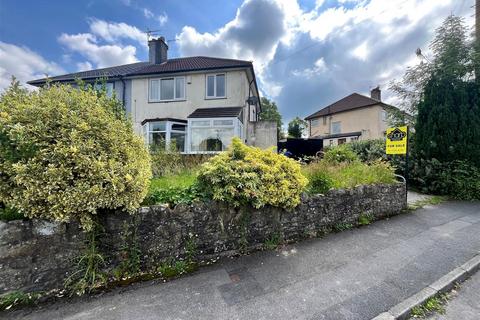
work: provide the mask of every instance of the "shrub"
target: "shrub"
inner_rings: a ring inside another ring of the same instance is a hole
[[[151,149],[152,173],[154,177],[159,177],[179,172],[182,168],[181,161],[181,154],[177,151],[173,149],[171,150],[166,150],[160,147]]]
[[[423,159],[419,159],[414,162],[411,174],[411,180],[422,192],[431,194],[444,195],[448,195],[454,198],[464,200],[476,200],[480,199],[480,169],[468,162],[459,160],[450,162],[441,162],[435,158],[427,160]]]
[[[268,205],[286,208],[292,208],[300,204],[300,195],[307,183],[306,178],[302,175],[299,164],[293,160],[269,150],[262,150],[258,148],[246,146],[238,138],[234,138],[228,150],[214,157],[209,161],[202,165],[198,178],[200,185],[213,199],[230,203],[236,206],[249,204],[257,208]]]
[[[118,101],[107,97],[105,93],[98,93],[90,88],[82,90],[62,85],[41,89],[37,92],[27,92],[15,84],[0,97],[0,197],[6,206],[17,210],[29,218],[44,218],[62,221],[78,218],[86,230],[91,228],[93,216],[100,210],[122,208],[131,212],[140,204],[147,192],[151,174],[149,154],[141,138],[134,134],[129,120],[124,116],[118,115]]]
[[[324,160],[331,163],[352,162],[359,159],[358,158],[356,154],[356,153],[352,151],[352,150],[348,144],[344,144],[337,146],[328,148],[325,153],[324,156]]]
[[[380,159],[384,160],[388,160],[385,150],[385,140],[381,139],[377,139],[375,140],[360,140],[349,143],[351,150],[355,152],[360,160],[363,162],[370,162],[375,161]]]

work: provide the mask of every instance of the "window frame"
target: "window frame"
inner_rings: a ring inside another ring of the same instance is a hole
[[[165,147],[167,151],[171,143],[171,134],[176,133],[185,134],[183,150],[181,153],[186,153],[188,129],[188,124],[184,122],[168,120],[158,120],[156,121],[149,121],[142,125],[145,143],[148,145],[151,145],[150,136],[151,133],[165,133]],[[152,124],[159,122],[165,122],[165,130],[152,130],[151,128]],[[173,127],[174,124],[181,125],[185,127],[185,131],[178,130],[174,130]]]
[[[330,134],[340,134],[342,130],[341,127],[341,121],[332,121],[330,125]],[[339,130],[338,132],[334,132],[333,127],[334,129],[334,124],[338,124],[339,126]]]
[[[200,129],[223,128],[233,128],[233,137],[239,137],[243,140],[243,124],[241,120],[237,117],[215,117],[211,118],[196,118],[188,119],[187,132],[187,145],[186,152],[190,154],[216,154],[223,151],[192,151],[192,129]],[[230,119],[233,123],[230,125],[214,125],[214,121],[225,121]],[[208,121],[210,125],[195,125],[195,121]]]
[[[205,99],[226,99],[227,97],[227,73],[210,73],[205,75]],[[224,77],[224,95],[222,96],[218,96],[217,93],[217,76],[221,75],[225,76]],[[213,76],[214,78],[214,95],[209,97],[208,92],[208,77],[212,77]]]
[[[148,81],[148,102],[151,103],[174,102],[175,101],[185,101],[186,99],[186,77],[184,76],[170,76],[172,77],[153,78],[149,78]],[[173,81],[173,99],[161,99],[162,95],[161,84],[163,79],[164,80],[168,80],[170,79],[174,80]],[[183,79],[183,97],[177,98],[176,97],[177,94],[176,89],[177,91],[176,85],[177,79]],[[152,82],[154,81],[158,81],[158,93],[159,99],[152,99]]]

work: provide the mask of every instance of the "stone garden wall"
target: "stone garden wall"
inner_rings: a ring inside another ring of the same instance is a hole
[[[368,215],[373,221],[400,213],[406,207],[405,184],[393,185],[381,185],[361,186],[348,190],[333,190],[324,195],[303,196],[301,204],[291,212],[282,209],[270,207],[259,209],[245,208],[237,209],[228,207],[224,204],[213,202],[188,205],[178,205],[173,209],[163,206],[141,207],[136,215],[118,213],[101,216],[103,229],[99,237],[100,248],[107,261],[107,269],[113,269],[125,254],[126,238],[134,239],[135,243],[141,254],[141,266],[143,270],[148,270],[168,258],[178,259],[185,256],[186,241],[195,242],[198,260],[236,254],[241,250],[257,249],[263,245],[268,238],[279,237],[285,241],[293,241],[322,234],[340,226],[357,225],[360,215]],[[85,235],[76,223],[54,223],[40,220],[0,222],[0,294],[17,290],[28,292],[62,288],[65,279],[74,269],[74,259],[81,255],[85,241]]]

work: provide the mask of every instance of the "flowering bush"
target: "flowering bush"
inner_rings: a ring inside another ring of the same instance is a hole
[[[325,151],[324,156],[324,160],[330,163],[334,163],[351,162],[358,160],[358,156],[357,155],[351,148],[348,144],[343,144],[334,147],[330,147]]]
[[[250,204],[257,208],[269,205],[286,208],[292,208],[300,204],[300,195],[307,184],[307,179],[302,175],[299,164],[293,160],[269,150],[263,150],[243,144],[240,139],[234,138],[228,151],[221,153],[202,165],[198,178],[199,184],[213,199],[227,202],[237,206]]]
[[[14,83],[0,98],[0,201],[6,206],[17,210],[27,217],[44,218],[62,221],[78,218],[86,230],[91,228],[93,215],[100,209],[110,209],[123,208],[131,212],[141,203],[147,192],[151,174],[149,154],[141,138],[134,134],[129,120],[123,115],[119,115],[118,101],[107,97],[105,93],[99,93],[90,88],[82,90],[62,85],[41,89],[37,92],[28,92]]]

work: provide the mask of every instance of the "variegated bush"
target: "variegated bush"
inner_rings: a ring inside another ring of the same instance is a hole
[[[141,138],[134,133],[129,120],[118,114],[119,101],[90,89],[76,89],[66,85],[53,85],[35,92],[29,92],[19,87],[18,83],[14,83],[0,98],[0,202],[19,211],[29,218],[43,218],[61,221],[68,221],[74,218],[80,220],[85,229],[91,229],[92,217],[102,209],[112,209],[123,208],[131,213],[136,209],[146,195],[151,175],[150,156]]]
[[[215,200],[223,201],[236,206],[248,204],[258,208],[268,205],[289,209],[297,206],[300,202],[300,196],[307,184],[307,179],[302,175],[300,165],[294,160],[278,154],[271,150],[263,150],[243,144],[239,138],[234,138],[228,150],[214,157],[202,165],[198,178],[201,187]]]

